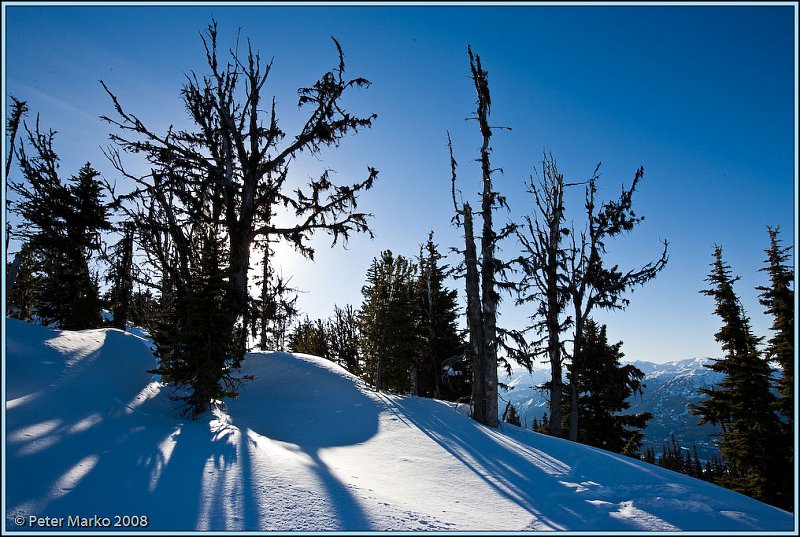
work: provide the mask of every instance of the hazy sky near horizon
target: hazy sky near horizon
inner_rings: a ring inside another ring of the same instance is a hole
[[[300,306],[311,318],[331,315],[334,304],[359,306],[367,266],[384,249],[413,258],[432,229],[443,253],[462,242],[459,230],[453,227],[447,131],[452,135],[463,198],[478,204],[480,138],[475,122],[464,120],[474,112],[475,100],[466,50],[469,42],[488,72],[492,98],[491,123],[512,129],[495,131],[492,141],[496,189],[508,197],[511,213],[498,212],[496,222],[519,221],[533,207],[524,185],[546,151],[552,153],[568,181],[583,181],[602,161],[599,198],[613,198],[642,165],[646,173],[634,200],[635,211],[646,218],[638,229],[608,245],[609,256],[625,270],[658,258],[662,238],[670,241],[668,266],[655,280],[631,294],[627,311],[597,312],[612,341],[622,340],[626,358],[659,362],[722,354],[713,336],[719,327],[711,298],[701,295],[715,243],[723,246],[725,259],[742,279],[734,285],[759,335],[768,335],[769,320],[762,312],[754,287],[768,282],[761,269],[768,240],[766,225],[781,227],[784,244],[795,244],[796,132],[796,11],[790,5],[660,5],[621,6],[467,5],[421,6],[132,5],[50,6],[5,4],[4,103],[10,94],[25,101],[44,127],[59,131],[55,144],[66,178],[88,160],[109,179],[116,173],[102,155],[111,128],[98,118],[115,112],[98,81],[104,80],[124,106],[158,131],[189,125],[179,92],[188,72],[206,73],[199,34],[215,17],[224,48],[234,47],[238,28],[265,60],[275,60],[266,93],[276,98],[279,121],[289,140],[302,124],[303,110],[297,110],[297,88],[310,85],[337,61],[332,35],[345,49],[347,74],[369,78],[372,86],[350,94],[345,103],[354,113],[379,115],[373,128],[345,139],[339,148],[298,159],[292,171],[296,182],[334,168],[334,179],[343,183],[363,179],[371,165],[381,172],[374,189],[361,195],[358,208],[371,213],[375,239],[355,235],[346,248],[329,249],[327,236],[316,238],[316,262],[304,261],[284,247],[279,250],[282,270],[301,291]],[[500,323],[521,328],[528,312],[504,298]],[[582,227],[582,190],[574,189],[568,200],[568,217]],[[517,245],[509,239],[501,255],[517,255]],[[135,154],[125,158],[131,167],[142,166]],[[463,299],[463,279],[453,282]]]

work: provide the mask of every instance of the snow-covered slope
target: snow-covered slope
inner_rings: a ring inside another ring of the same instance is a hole
[[[117,517],[147,517],[147,530],[275,530],[282,531],[373,530],[507,531],[520,530],[618,531],[663,530],[707,531],[791,531],[794,526],[792,515],[727,490],[624,457],[508,426],[501,431],[484,428],[440,401],[375,393],[333,363],[314,357],[281,353],[251,354],[244,362],[243,373],[256,377],[224,411],[193,422],[179,419],[174,404],[145,370],[153,366],[153,357],[143,339],[114,330],[62,332],[7,319],[6,482],[6,531],[31,530],[31,516],[48,517],[64,528],[77,517],[114,523]]]

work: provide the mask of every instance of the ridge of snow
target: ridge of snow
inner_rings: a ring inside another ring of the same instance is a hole
[[[283,353],[252,353],[244,360],[241,374],[255,377],[244,384],[238,398],[196,421],[181,419],[168,390],[146,371],[156,364],[146,339],[116,330],[60,331],[7,319],[6,468],[6,531],[40,529],[15,526],[15,516],[47,517],[136,515],[149,517],[147,531],[539,531],[790,531],[796,528],[792,515],[734,492],[630,458],[504,424],[501,431],[483,427],[442,401],[376,392],[336,364],[314,356]]]

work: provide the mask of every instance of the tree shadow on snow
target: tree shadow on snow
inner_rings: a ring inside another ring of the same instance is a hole
[[[132,352],[129,335],[109,329],[100,348],[66,369],[34,398],[24,399],[7,409],[7,507],[6,530],[21,529],[13,523],[13,516],[63,517],[66,525],[68,517],[108,517],[112,524],[117,521],[114,515],[135,517],[141,528],[164,531],[201,529],[205,522],[226,517],[231,513],[220,513],[227,505],[225,499],[231,492],[222,481],[213,479],[219,472],[236,466],[237,450],[231,436],[234,431],[210,419],[186,422],[180,419],[177,404],[167,399],[144,370],[152,366],[153,355],[143,348],[141,353]],[[92,527],[26,528],[40,530],[86,530]],[[133,527],[112,528],[128,531]],[[146,527],[140,517],[147,517]]]
[[[310,359],[276,352],[265,356],[256,354],[250,355],[247,373],[254,373],[255,379],[245,384],[239,397],[228,405],[232,422],[241,432],[243,466],[250,475],[251,496],[261,498],[258,504],[262,512],[256,528],[263,530],[298,530],[302,531],[337,530],[370,530],[370,523],[361,505],[353,494],[332,472],[320,456],[320,451],[327,448],[364,443],[378,432],[378,418],[381,407],[358,388],[359,381],[342,370],[331,369],[332,364],[320,359]],[[292,520],[272,516],[268,506],[282,503],[288,510],[273,509],[272,513],[293,512]],[[303,484],[310,478],[324,493],[324,497],[313,497],[315,486],[302,491]]]
[[[608,516],[608,508],[591,504],[579,499],[564,501],[574,469],[562,461],[544,452],[532,448],[500,432],[484,426],[462,415],[454,413],[452,409],[440,402],[408,397],[395,399],[392,403],[416,426],[498,494],[514,502],[532,515],[538,527],[518,529],[548,529],[561,531],[594,530],[600,527],[608,531],[630,531],[638,528]],[[491,531],[495,528],[468,528],[472,531]]]

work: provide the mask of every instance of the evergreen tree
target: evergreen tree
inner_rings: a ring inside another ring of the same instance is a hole
[[[379,259],[374,259],[367,272],[367,283],[362,289],[363,301],[360,320],[362,350],[364,358],[364,376],[376,389],[409,392],[413,389],[412,365],[419,349],[417,315],[414,309],[414,280],[416,267],[402,256],[395,257],[390,250],[385,250]]]
[[[756,287],[760,292],[760,302],[766,309],[766,313],[773,317],[772,331],[774,336],[767,342],[766,357],[780,367],[782,374],[778,382],[778,390],[781,395],[780,410],[786,421],[786,428],[792,432],[794,428],[794,291],[793,289],[794,271],[790,262],[792,246],[782,247],[778,236],[779,228],[768,228],[770,246],[765,251],[767,255],[766,266],[760,269],[769,275],[770,285]]]
[[[25,243],[15,257],[15,262],[17,266],[15,281],[8,294],[7,305],[7,312],[10,317],[30,322],[35,316],[37,311],[38,295],[42,277],[38,271],[42,264],[41,258],[37,251],[31,247],[29,243]]]
[[[318,319],[313,321],[306,316],[295,328],[289,338],[289,348],[291,352],[303,353],[325,358],[331,359],[331,353],[327,335],[325,321]]]
[[[9,144],[5,166],[5,189],[6,209],[10,207],[8,193],[9,179],[13,157],[16,151],[16,137],[22,118],[28,111],[27,103],[24,101],[19,101],[15,96],[10,96],[12,103],[9,117],[6,125],[6,133]],[[9,296],[14,284],[15,276],[10,269],[7,274],[7,296]],[[6,225],[6,239],[5,246],[7,255],[12,232],[11,225],[7,218]]]
[[[711,287],[700,292],[715,300],[715,314],[721,318],[722,326],[714,337],[722,346],[724,357],[705,366],[724,375],[718,389],[704,388],[699,389],[707,398],[701,403],[690,407],[691,413],[701,416],[700,423],[720,424],[721,428],[720,450],[723,458],[732,468],[726,486],[766,502],[787,507],[788,490],[792,476],[785,476],[784,452],[779,448],[781,424],[776,413],[777,400],[771,389],[771,372],[768,364],[760,355],[757,348],[760,339],[753,335],[749,320],[732,286],[740,277],[732,277],[730,268],[723,260],[721,247],[716,245],[711,271],[707,280]]]
[[[543,415],[540,425],[540,428],[538,432],[539,432],[543,434],[550,434],[550,424],[548,416],[549,415],[545,412]]]
[[[694,442],[692,450],[692,463],[693,471],[692,475],[696,477],[703,477],[703,470],[700,461],[697,448],[697,444]]]
[[[779,392],[778,409],[782,417],[781,430],[781,440],[776,449],[781,455],[779,465],[782,464],[782,506],[794,506],[794,488],[791,478],[794,474],[794,410],[795,406],[794,389],[795,378],[794,373],[795,348],[794,343],[795,317],[793,284],[794,280],[794,270],[791,261],[791,246],[782,247],[778,236],[779,228],[768,228],[770,245],[765,251],[767,255],[766,266],[759,269],[768,273],[770,282],[769,286],[756,287],[760,292],[760,303],[773,318],[772,335],[765,350],[766,359],[776,363],[782,372],[776,383]]]
[[[113,316],[112,326],[122,330],[126,330],[132,298],[134,278],[133,269],[134,237],[134,228],[131,223],[126,223],[123,227],[123,235],[120,241],[113,247],[111,255],[111,267],[106,279],[113,285],[109,291],[110,308]]]
[[[451,398],[464,395],[452,393],[444,381],[443,370],[446,363],[451,369],[456,366],[465,360],[465,349],[458,332],[457,323],[458,312],[457,291],[445,288],[444,283],[449,266],[440,264],[442,256],[433,240],[432,230],[423,249],[421,246],[418,261],[419,271],[415,291],[417,304],[415,310],[419,315],[419,342],[418,353],[415,360],[416,380],[416,394],[424,397]]]
[[[596,200],[599,163],[586,183],[585,202],[586,225],[583,231],[576,233],[574,227],[565,227],[565,189],[578,183],[566,183],[552,156],[545,153],[542,163],[542,178],[538,181],[531,180],[527,186],[534,199],[534,214],[525,216],[525,224],[515,233],[523,248],[523,255],[516,260],[524,272],[518,291],[517,304],[533,303],[535,309],[530,318],[534,321],[526,330],[535,330],[539,338],[532,343],[533,354],[547,356],[551,370],[550,391],[551,435],[562,435],[562,424],[568,424],[568,438],[574,441],[578,439],[579,422],[578,386],[572,383],[568,386],[570,415],[567,421],[561,415],[562,368],[565,357],[562,333],[572,327],[574,331],[570,369],[575,372],[581,369],[584,326],[595,308],[610,309],[624,309],[629,303],[626,293],[654,278],[667,265],[667,241],[660,258],[641,267],[622,272],[616,264],[612,266],[605,260],[607,241],[634,229],[644,219],[633,212],[633,195],[644,174],[643,167],[638,169],[629,188],[623,188],[619,198],[599,204]],[[572,315],[567,314],[567,305],[571,301]]]
[[[512,425],[516,426],[521,427],[521,421],[516,409],[510,401],[507,404],[506,411],[504,412],[503,421]]]
[[[334,305],[334,316],[327,321],[326,330],[331,357],[335,361],[350,372],[356,375],[361,375],[362,361],[360,349],[359,313],[350,305],[346,305],[344,309]]]
[[[651,464],[656,464],[656,459],[655,452],[652,446],[647,446],[645,450],[645,454],[642,456],[642,460]]]
[[[563,225],[565,208],[563,200],[565,188],[564,177],[558,170],[554,158],[545,154],[542,163],[542,176],[537,184],[532,177],[527,189],[534,197],[536,214],[524,216],[524,225],[515,232],[525,254],[516,261],[521,265],[523,275],[519,285],[517,305],[534,303],[535,311],[530,317],[534,322],[526,330],[535,330],[539,337],[531,344],[534,356],[544,356],[550,364],[551,378],[546,385],[549,392],[549,409],[554,419],[549,423],[550,429],[547,434],[562,436],[562,375],[564,356],[562,334],[573,320],[563,318],[569,296],[566,273],[566,250],[561,244],[566,234]]]
[[[89,262],[101,247],[101,232],[110,229],[98,172],[87,162],[77,174],[64,183],[58,173],[59,159],[53,148],[55,132],[41,133],[38,118],[34,133],[26,127],[28,145],[33,148],[34,154],[29,156],[25,144],[21,144],[18,153],[20,167],[25,179],[25,183],[12,183],[11,187],[21,197],[13,209],[24,219],[19,232],[35,252],[42,263],[38,270],[39,284],[35,292],[37,316],[46,324],[55,324],[64,329],[80,329],[98,327],[101,323],[101,303],[97,278],[90,269]]]
[[[643,435],[641,431],[652,416],[649,412],[634,414],[623,414],[630,406],[628,399],[633,395],[642,393],[644,373],[632,364],[620,364],[624,354],[620,351],[622,343],[608,344],[606,325],[600,326],[590,318],[584,326],[581,362],[583,366],[576,375],[570,370],[567,377],[578,387],[578,412],[579,418],[578,441],[608,450],[637,457]],[[568,409],[571,403],[568,399],[564,404]]]
[[[184,368],[181,339],[186,321],[186,298],[187,294],[184,287],[177,284],[170,271],[165,270],[161,277],[159,284],[159,294],[156,300],[155,315],[146,318],[148,322],[150,331],[156,347],[156,354],[159,359],[159,367],[154,371],[160,375],[165,383],[178,384],[182,376],[180,370]],[[175,380],[172,377],[175,370]]]
[[[177,344],[170,348],[169,361],[162,353],[160,367],[153,372],[163,375],[165,380],[178,387],[187,389],[186,394],[179,390],[174,398],[185,403],[184,412],[194,419],[208,410],[213,405],[221,404],[224,398],[235,398],[241,379],[233,377],[232,370],[238,368],[244,352],[238,343],[239,335],[226,330],[225,323],[228,277],[224,268],[224,254],[222,244],[214,229],[209,229],[205,238],[198,268],[189,285],[184,310],[177,310],[178,318],[183,317],[183,330],[177,331]]]
[[[134,326],[138,326],[146,329],[152,332],[154,320],[157,320],[159,307],[158,301],[154,296],[150,289],[143,290],[138,289],[132,293],[128,317]]]

